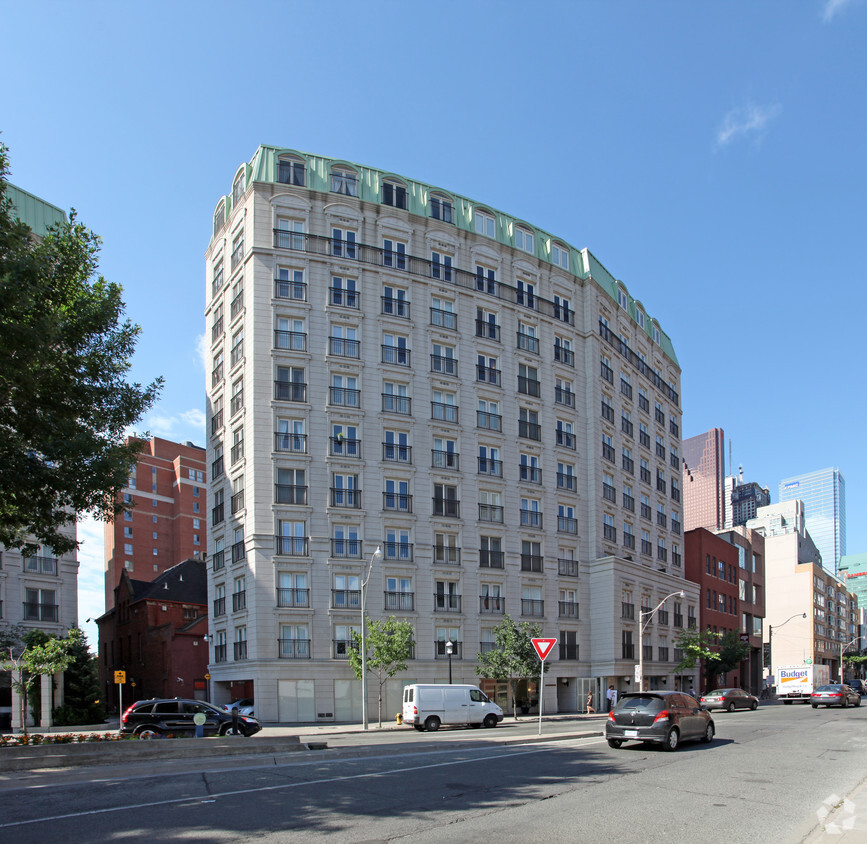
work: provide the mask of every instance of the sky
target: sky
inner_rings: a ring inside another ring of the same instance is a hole
[[[628,0],[520,3],[509,0],[226,2],[60,2],[0,0],[6,82],[0,90],[0,139],[10,148],[11,182],[66,210],[75,208],[81,221],[103,238],[100,272],[123,287],[128,316],[143,328],[130,377],[142,383],[165,376],[162,399],[137,430],[204,445],[205,371],[203,363],[206,248],[217,201],[230,190],[235,169],[265,143],[357,162],[454,191],[521,218],[593,253],[663,325],[682,367],[683,437],[722,427],[746,479],[768,486],[776,503],[780,479],[829,466],[840,467],[847,482],[848,553],[867,552],[867,458],[863,447],[865,406],[861,327],[867,307],[864,278],[867,108],[864,49],[867,38],[867,0],[786,0],[707,2]],[[88,520],[80,526],[80,620],[93,647],[97,628],[86,620],[104,612],[102,528]]]

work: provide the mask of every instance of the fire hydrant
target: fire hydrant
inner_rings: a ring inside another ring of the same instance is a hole
[[[400,712],[396,714],[396,721],[397,725],[402,725],[403,721],[403,717],[401,712],[400,714]]]

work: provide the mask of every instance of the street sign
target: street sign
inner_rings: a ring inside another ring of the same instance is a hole
[[[114,682],[117,684],[122,684],[126,682],[126,672],[122,670],[114,671]]]
[[[550,654],[557,640],[552,638],[532,638],[531,641],[539,657],[543,662]]]
[[[642,666],[636,664],[634,668],[634,680],[636,684],[636,689],[641,689],[641,685],[643,680],[643,675]]]

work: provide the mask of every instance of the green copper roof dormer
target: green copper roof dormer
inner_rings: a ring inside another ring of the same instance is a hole
[[[63,210],[16,186],[8,183],[6,195],[12,202],[14,216],[30,227],[37,236],[43,237],[47,234],[49,227],[67,221],[67,215]]]
[[[292,149],[262,145],[257,150],[246,169],[247,182],[274,183],[278,181],[278,164],[281,157],[293,158],[306,163],[306,188],[325,193],[331,192],[331,174],[334,167],[355,171],[357,175],[357,199],[382,205],[382,183],[390,179],[406,188],[406,212],[430,218],[430,194],[440,194],[453,200],[452,225],[474,234],[476,210],[491,214],[495,219],[494,239],[501,244],[515,248],[514,232],[517,225],[527,229],[534,234],[534,249],[531,255],[552,264],[552,246],[554,242],[568,247],[570,271],[577,278],[593,280],[613,301],[618,302],[617,281],[587,249],[577,249],[566,240],[489,206],[442,188],[415,181],[399,175],[343,160],[324,157]],[[677,359],[670,339],[642,307],[646,317],[644,326],[639,326],[653,343],[653,325],[660,331],[658,347],[677,365]],[[636,307],[635,300],[629,297],[629,314],[635,321]]]

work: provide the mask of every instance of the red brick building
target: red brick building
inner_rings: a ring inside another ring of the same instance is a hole
[[[121,494],[124,501],[133,505],[131,511],[123,513],[114,522],[106,523],[104,540],[106,609],[114,607],[115,590],[121,581],[121,574],[124,570],[137,581],[152,581],[179,561],[205,554],[207,547],[207,481],[205,449],[189,443],[182,444],[159,438],[154,438],[145,443],[135,468]]]
[[[188,559],[148,582],[132,579],[127,571],[121,570],[120,582],[114,591],[114,607],[97,620],[99,631],[99,665],[100,681],[108,711],[118,711],[118,690],[114,680],[114,671],[126,671],[126,683],[123,690],[123,706],[136,700],[154,697],[179,697],[207,699],[208,632],[206,563],[202,560]]]

